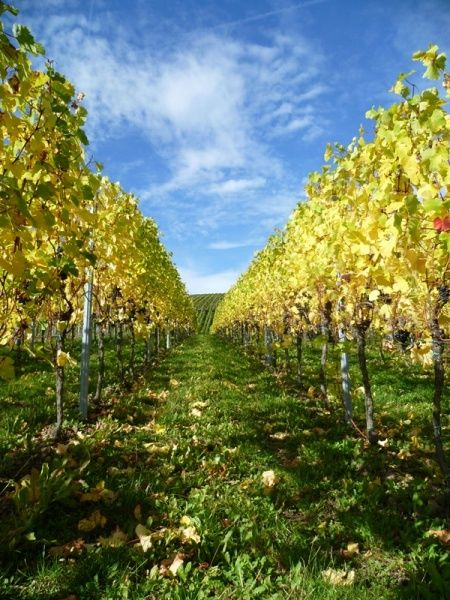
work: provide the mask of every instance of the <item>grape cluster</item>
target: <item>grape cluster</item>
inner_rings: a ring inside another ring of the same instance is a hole
[[[411,335],[409,331],[403,329],[399,329],[401,330],[396,331],[393,336],[394,340],[399,343],[404,351],[406,350],[409,344],[411,337]]]

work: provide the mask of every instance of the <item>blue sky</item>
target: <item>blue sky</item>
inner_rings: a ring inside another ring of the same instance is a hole
[[[87,131],[93,156],[104,165],[106,175],[140,198],[142,211],[156,220],[190,293],[227,291],[276,227],[282,227],[296,203],[302,200],[304,181],[310,171],[321,169],[326,142],[348,143],[365,121],[364,114],[372,105],[389,105],[395,98],[388,91],[399,72],[414,68],[409,55],[433,42],[450,52],[450,0],[304,0],[300,2],[271,0],[140,0],[10,0],[21,12],[19,21],[28,25],[56,64],[86,96],[84,101],[89,113]]]

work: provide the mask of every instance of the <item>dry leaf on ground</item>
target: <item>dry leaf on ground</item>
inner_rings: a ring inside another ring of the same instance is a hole
[[[280,479],[278,475],[277,476],[273,470],[269,470],[262,473],[262,482],[265,488],[273,488],[278,483]]]
[[[178,570],[184,563],[185,558],[186,558],[185,554],[181,553],[177,553],[170,558],[162,561],[159,571],[161,575],[166,576],[175,576]]]
[[[437,539],[445,545],[450,546],[450,532],[447,530],[430,530],[426,532],[428,536]]]
[[[78,527],[79,531],[89,532],[98,527],[104,527],[107,521],[106,517],[98,510],[96,510],[87,518],[79,520]]]
[[[99,536],[98,542],[101,546],[106,547],[118,547],[122,546],[126,544],[128,540],[128,537],[118,526],[113,533],[109,537],[105,537]]]
[[[330,569],[323,570],[322,573],[324,580],[333,585],[340,586],[348,586],[353,585],[355,578],[355,570],[346,571],[342,569],[336,569],[328,568]]]

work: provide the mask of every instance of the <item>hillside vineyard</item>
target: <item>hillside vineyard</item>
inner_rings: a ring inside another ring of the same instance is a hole
[[[434,44],[412,56],[434,85],[420,90],[402,73],[392,88],[397,100],[388,108],[371,108],[366,115],[374,127],[369,135],[362,128],[348,145],[328,144],[322,169],[309,175],[304,198],[227,293],[189,294],[152,218],[141,213],[138,199],[103,174],[103,167],[89,155],[83,94],[45,58],[45,53],[28,28],[16,22],[17,10],[0,0],[0,127],[2,134],[0,177],[0,598],[7,600],[149,600],[357,598],[361,599],[450,598],[450,473],[447,456],[450,433],[446,384],[450,323],[450,116],[447,111],[450,86],[445,54]],[[221,241],[215,248],[235,248]]]

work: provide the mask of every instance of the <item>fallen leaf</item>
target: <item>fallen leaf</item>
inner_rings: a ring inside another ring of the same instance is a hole
[[[104,487],[106,482],[102,481],[92,488],[87,492],[81,495],[80,500],[81,502],[85,502],[89,501],[94,502],[104,501],[109,504],[116,500],[118,495],[117,493]]]
[[[181,553],[177,553],[170,558],[163,560],[160,567],[159,571],[161,575],[166,576],[175,576],[178,570],[184,563],[185,558],[186,558],[185,554]]]
[[[169,567],[169,571],[175,576],[179,568],[183,565],[184,561],[184,556],[185,555],[177,554],[172,563]]]
[[[340,586],[348,586],[353,585],[355,577],[355,571],[353,570],[348,571],[336,569],[329,568],[321,572],[324,580],[333,585]]]
[[[115,531],[111,535],[107,537],[99,536],[98,542],[101,546],[106,547],[119,547],[124,545],[128,541],[128,537],[118,526]]]
[[[405,449],[401,449],[397,454],[396,456],[401,460],[404,460],[410,457],[411,457],[411,453],[407,450]]]
[[[81,531],[87,532],[91,531],[97,527],[104,527],[107,521],[106,517],[102,515],[100,511],[96,510],[89,517],[85,519],[81,519],[78,524],[78,529]]]
[[[190,405],[194,408],[204,408],[209,405],[207,401],[197,401]]]
[[[347,548],[341,551],[340,553],[343,557],[350,558],[354,556],[359,553],[359,544],[357,543],[347,543]]]
[[[150,453],[160,455],[167,455],[170,451],[171,450],[170,446],[166,445],[159,445],[153,442],[149,442],[151,443],[145,443],[144,446],[146,450]]]
[[[145,552],[151,548],[153,544],[152,541],[152,532],[142,525],[138,524],[135,529],[136,534],[138,537],[143,550]]]
[[[273,488],[279,481],[279,476],[275,474],[274,470],[271,470],[263,472],[262,477],[262,482],[265,488]]]
[[[167,400],[169,396],[169,392],[168,390],[164,390],[158,393],[154,391],[150,390],[148,390],[148,394],[149,398],[155,401],[162,401],[162,402]]]
[[[200,537],[196,530],[194,526],[190,526],[185,528],[181,528],[180,531],[182,537],[182,541],[185,542],[189,542],[200,543]]]
[[[202,412],[198,409],[197,408],[193,408],[190,412],[191,415],[198,418],[202,416]]]
[[[437,539],[445,545],[446,545],[450,546],[450,532],[447,530],[430,530],[426,532],[429,537],[433,537]]]
[[[291,436],[290,435],[288,432],[277,432],[275,433],[270,435],[269,437],[272,439],[279,440],[281,441],[286,439]]]

